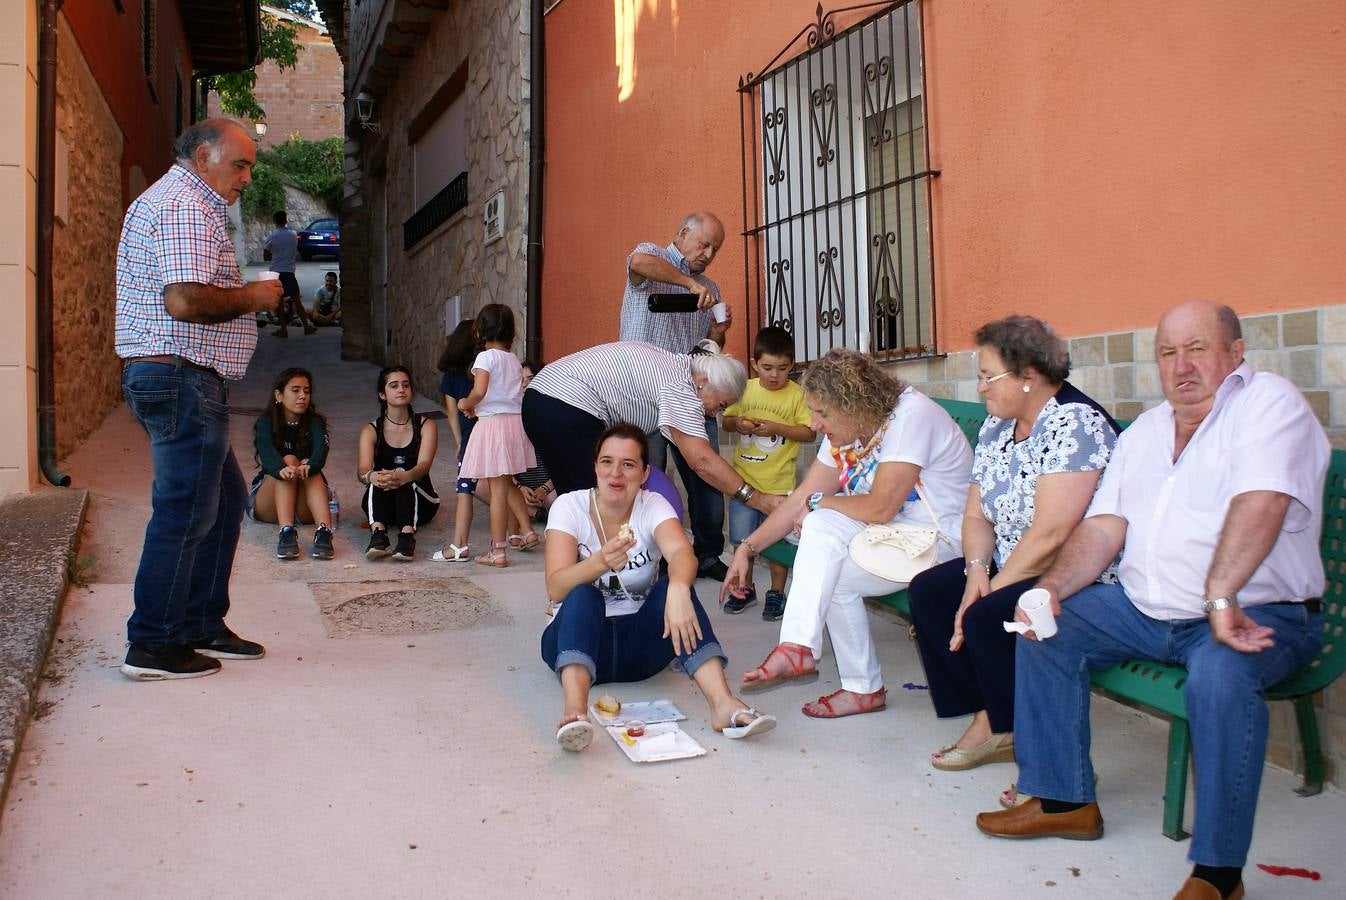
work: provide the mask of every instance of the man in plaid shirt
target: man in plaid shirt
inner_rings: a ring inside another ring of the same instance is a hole
[[[209,118],[186,129],[174,144],[175,165],[128,208],[117,253],[115,349],[124,360],[123,391],[128,407],[149,436],[153,467],[152,508],[134,588],[135,609],[127,624],[129,647],[121,673],[138,681],[198,677],[220,670],[219,658],[256,659],[265,655],[263,646],[238,637],[223,622],[229,607],[229,580],[243,513],[245,482],[229,443],[228,380],[242,379],[256,343],[255,312],[274,308],[281,295],[280,281],[244,282],[227,229],[227,208],[250,182],[256,152],[251,137],[236,121]]]

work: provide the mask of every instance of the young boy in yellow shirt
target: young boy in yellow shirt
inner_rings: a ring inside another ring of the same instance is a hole
[[[756,491],[785,496],[796,487],[796,462],[800,443],[815,440],[810,413],[800,386],[788,378],[794,363],[794,341],[788,330],[770,325],[758,331],[754,344],[752,367],[756,377],[748,381],[742,399],[725,410],[722,427],[728,433],[737,434],[732,460],[735,469]],[[755,530],[766,516],[731,497],[729,508],[729,538],[735,546]],[[762,616],[768,622],[781,619],[786,602],[784,590],[789,568],[768,560],[772,588],[767,591]],[[723,605],[724,612],[736,615],[756,602],[755,586],[742,596],[731,595]]]

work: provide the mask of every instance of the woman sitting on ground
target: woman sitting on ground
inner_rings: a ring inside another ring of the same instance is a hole
[[[973,455],[966,439],[948,414],[930,399],[883,371],[872,359],[854,350],[833,350],[810,365],[801,382],[815,431],[824,435],[818,455],[799,486],[737,547],[720,597],[743,591],[751,584],[752,557],[793,530],[801,535],[778,645],[756,669],[745,674],[741,691],[757,692],[791,681],[816,680],[824,624],[830,634],[842,688],[802,707],[804,714],[821,719],[878,711],[887,704],[863,598],[900,591],[906,585],[869,573],[849,558],[849,542],[869,525],[898,522],[940,529],[939,559],[958,555],[958,528]],[[914,493],[919,484],[924,500]]]
[[[730,691],[724,672],[725,658],[707,616],[692,589],[697,564],[692,548],[673,510],[661,495],[642,489],[649,475],[647,439],[642,429],[626,423],[610,426],[600,435],[593,458],[597,487],[561,495],[550,509],[545,550],[546,588],[550,603],[561,603],[541,638],[541,658],[560,676],[565,710],[555,737],[564,750],[581,751],[591,742],[594,730],[587,717],[589,689],[596,683],[642,681],[664,670],[675,657],[701,690],[710,707],[713,728],[734,739],[770,731],[776,720],[746,705]],[[659,559],[668,560],[668,575],[658,578]]]
[[[961,737],[932,755],[933,766],[946,770],[965,770],[987,763],[1013,761],[1015,634],[1006,632],[1001,623],[1013,620],[1019,595],[1034,585],[1085,513],[1116,440],[1118,426],[1096,402],[1065,381],[1070,369],[1066,347],[1045,322],[1026,316],[1014,316],[985,325],[976,334],[979,367],[978,390],[986,400],[988,416],[980,431],[962,524],[963,559],[955,559],[917,575],[909,587],[910,610],[934,708],[939,718],[973,716]]]
[[[412,411],[414,389],[409,371],[400,365],[382,369],[378,378],[379,416],[360,430],[357,477],[367,488],[361,502],[372,533],[366,553],[370,560],[392,555],[397,561],[411,561],[415,556],[415,531],[434,517],[440,502],[428,475],[437,447],[437,430],[433,420]],[[391,548],[388,528],[399,530],[396,546]]]
[[[256,461],[260,467],[250,486],[247,511],[254,520],[280,524],[276,554],[279,559],[290,560],[299,558],[298,534],[294,523],[316,523],[311,558],[325,560],[334,557],[327,481],[322,473],[328,452],[327,420],[317,411],[312,399],[312,377],[305,369],[294,367],[281,371],[273,386],[273,401],[269,410],[257,419],[254,429]]]

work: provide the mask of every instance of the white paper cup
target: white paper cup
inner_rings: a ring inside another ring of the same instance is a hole
[[[267,270],[269,271],[262,271],[258,273],[258,281],[276,281],[280,280],[280,273]]]
[[[715,304],[711,307],[711,311],[717,323],[724,323],[728,318],[728,312],[726,303],[721,302]]]
[[[1032,629],[1041,641],[1056,635],[1058,629],[1051,605],[1050,593],[1046,589],[1034,588],[1022,593],[1017,606],[1024,611],[1030,620]]]

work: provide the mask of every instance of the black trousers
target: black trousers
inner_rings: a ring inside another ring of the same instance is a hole
[[[962,626],[964,642],[959,651],[949,651],[954,623],[966,582],[963,572],[965,559],[959,558],[936,566],[918,575],[908,587],[909,604],[919,652],[926,672],[930,694],[937,715],[942,718],[959,717],[986,710],[993,733],[1013,732],[1016,634],[1004,630],[1002,622],[1012,621],[1019,596],[1037,582],[1036,578],[1025,579],[989,593],[972,605],[964,615]]]
[[[544,461],[558,495],[595,486],[594,451],[598,439],[607,426],[602,420],[565,402],[533,390],[526,390],[522,401],[521,418],[525,432],[540,459]]]

